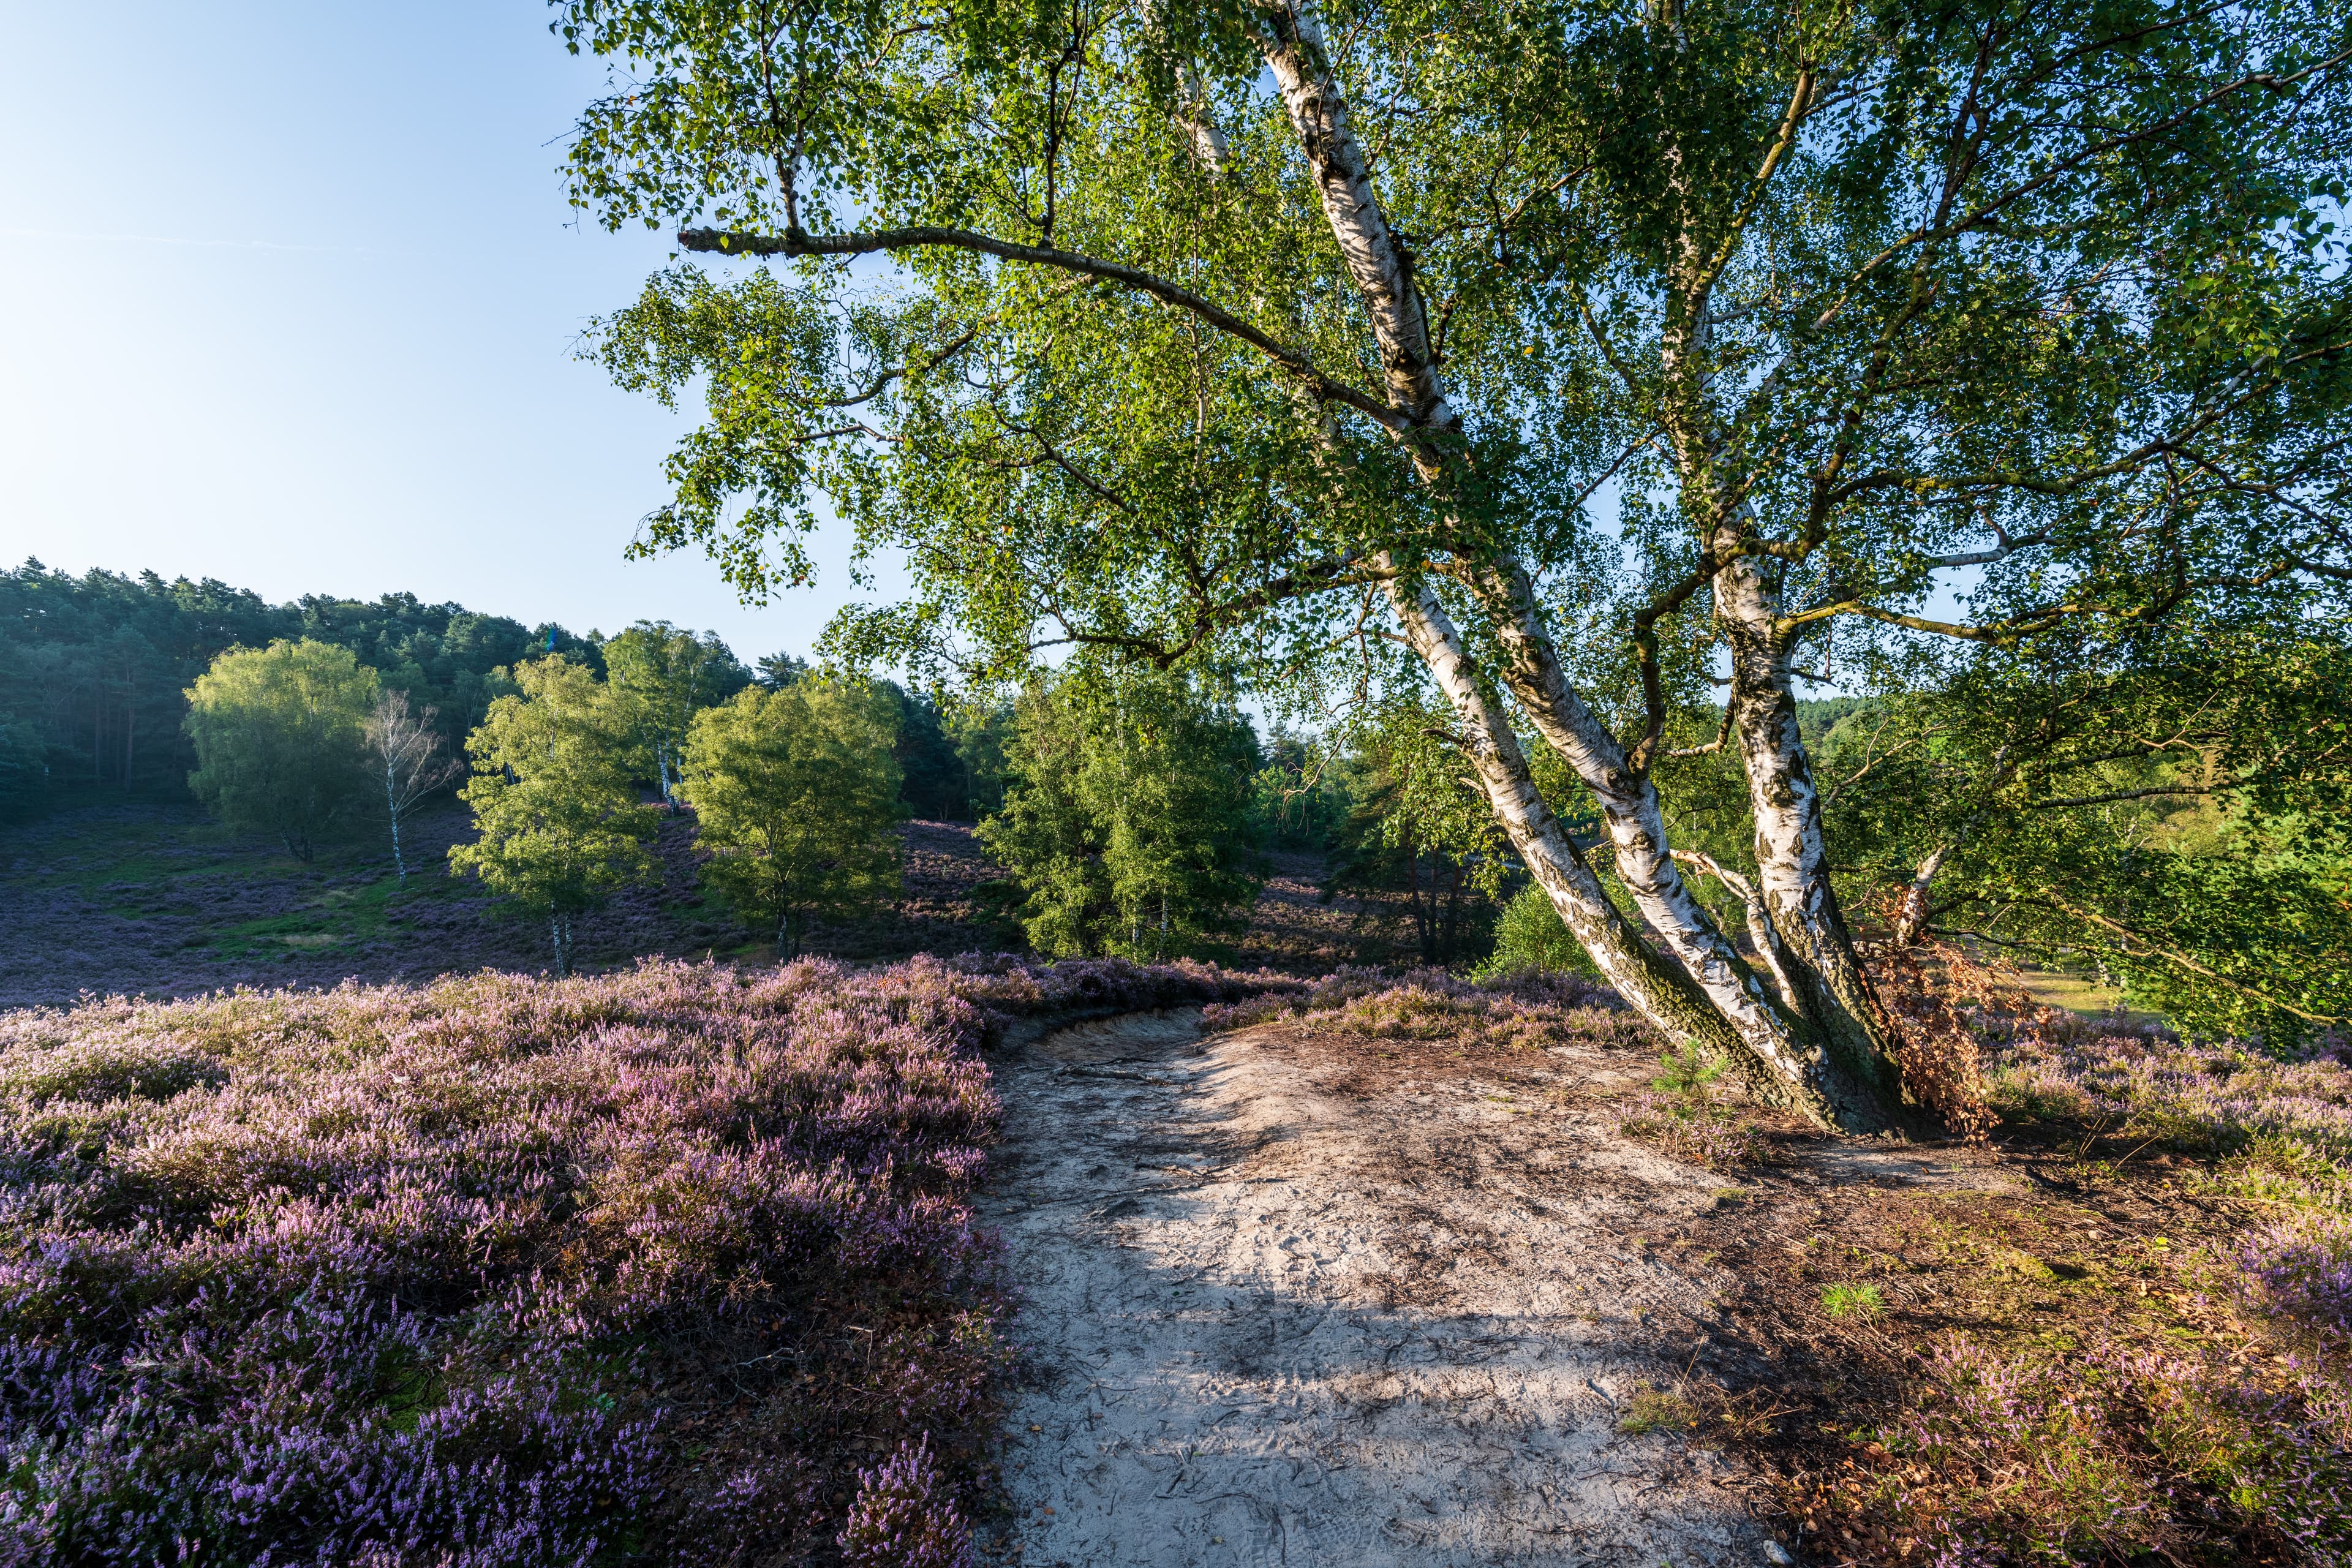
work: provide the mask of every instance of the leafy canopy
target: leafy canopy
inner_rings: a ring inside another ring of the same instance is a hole
[[[1555,616],[1593,627],[1580,673],[1614,688],[1704,600],[1714,527],[1733,521],[1731,549],[1786,583],[1789,618],[1817,640],[1838,617],[1917,623],[1951,556],[1989,552],[1969,635],[2017,637],[2079,615],[2147,616],[2182,586],[2290,594],[2299,562],[2346,563],[2309,508],[2342,481],[2344,274],[2330,225],[2346,153],[2345,21],[2307,6],[1928,5],[1640,7],[1326,5],[1323,47],[1373,160],[1445,374],[1446,445],[1475,459],[1433,495],[1300,145],[1252,42],[1266,15],[1247,6],[862,0],[804,5],[572,2],[555,25],[569,45],[627,62],[626,82],[584,115],[568,160],[575,197],[610,224],[709,220],[696,244],[777,250],[845,231],[896,263],[881,279],[823,250],[728,281],[689,266],[662,274],[599,338],[616,375],[670,400],[699,384],[711,416],[670,460],[677,495],[649,521],[647,549],[702,542],[747,592],[805,579],[817,490],[915,569],[913,601],[835,626],[847,649],[921,648],[950,624],[1008,662],[1042,639],[1098,640],[1161,657],[1210,643],[1257,665],[1319,666],[1377,552],[1511,551],[1547,574]],[[1601,486],[1622,496],[1627,563],[1585,521]]]
[[[308,639],[272,641],[266,648],[232,648],[221,654],[186,692],[190,709],[184,722],[199,762],[188,783],[198,797],[229,826],[275,836],[298,859],[310,860],[321,839],[341,827],[370,784],[362,761],[365,728],[379,692],[377,672],[360,666],[351,650]]]
[[[571,920],[599,907],[622,888],[657,879],[658,868],[646,844],[656,829],[656,808],[641,805],[629,772],[629,716],[610,688],[583,666],[552,655],[517,665],[511,672],[520,692],[498,699],[467,743],[473,772],[459,795],[474,811],[478,840],[449,848],[453,871],[471,874],[552,922],[559,970],[568,971]]]
[[[688,733],[697,712],[750,684],[752,677],[715,633],[697,635],[662,621],[640,621],[604,644],[602,652],[615,699],[625,710],[637,753],[633,764],[657,783],[666,800],[675,798]]]
[[[1138,673],[1115,680],[1083,668],[1056,680],[1034,682],[1015,706],[1013,731],[1005,750],[1004,805],[979,826],[979,837],[1026,892],[1021,916],[1032,944],[1055,956],[1114,953],[1155,961],[1198,951],[1216,933],[1234,930],[1256,896],[1252,792],[1259,760],[1255,736],[1244,720],[1185,677]]]
[[[2352,272],[2333,226],[2352,161],[2352,16],[2309,0],[2210,6],[2143,0],[2032,7],[2004,0],[1436,6],[1424,0],[1113,5],[1088,0],[819,0],[813,4],[562,0],[557,30],[615,65],[614,90],[584,113],[568,159],[574,197],[609,225],[679,223],[685,249],[768,261],[731,272],[674,266],[595,335],[620,382],[709,412],[671,457],[672,500],[647,521],[644,549],[702,544],[746,593],[805,580],[822,493],[873,551],[904,552],[914,587],[903,603],[846,613],[829,632],[835,650],[1014,677],[1056,643],[1164,668],[1199,661],[1288,700],[1369,711],[1439,689],[1443,738],[1601,970],[1669,1034],[1738,1051],[1752,1081],[1846,1127],[1893,1126],[1903,1089],[1839,903],[1793,682],[1833,654],[1938,686],[1957,647],[2015,650],[2205,616],[2340,628],[2352,547],[2340,519],[2352,447]],[[1614,877],[1665,951],[1647,947],[1559,820],[1590,797]],[[1729,671],[1723,746],[1745,776],[1665,764],[1707,746],[1708,679]],[[1732,832],[1743,784],[1750,866],[1673,841],[1695,822]],[[1753,952],[1724,935],[1737,904]]]
[[[679,794],[696,809],[698,845],[711,853],[702,873],[746,919],[775,931],[779,951],[793,955],[811,917],[861,911],[898,891],[901,770],[893,753],[899,710],[891,694],[876,687],[808,676],[772,691],[754,687],[694,715]]]
[[[1842,716],[1820,747],[1830,820],[1854,882],[1897,896],[1932,854],[1945,856],[1915,915],[1925,928],[2050,962],[2090,963],[2123,983],[2130,998],[2202,1035],[2254,1035],[2285,1046],[2352,1012],[2352,652],[2340,626],[2221,622],[2203,616],[2141,634],[2123,649],[2085,639],[2052,639],[2028,662],[1991,651],[1936,688],[1895,693]]]

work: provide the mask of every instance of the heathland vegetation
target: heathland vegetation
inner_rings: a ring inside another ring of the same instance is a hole
[[[1738,1551],[1873,1564],[2352,1563],[2352,270],[2338,226],[2352,175],[2352,12],[2280,5],[1488,7],[554,0],[556,37],[613,69],[562,154],[572,201],[594,223],[674,230],[678,259],[583,340],[623,388],[704,407],[633,551],[698,546],[750,597],[805,584],[820,525],[908,568],[905,600],[845,610],[806,661],[648,620],[605,637],[393,597],[273,605],[223,584],[23,567],[0,576],[0,782],[16,926],[65,942],[101,907],[212,956],[151,985],[83,954],[0,1026],[0,1561],[537,1564],[692,1561],[962,1568],[1058,1524],[1035,1477],[1096,1478],[1087,1561],[1136,1561],[1112,1499],[1167,1500],[1210,1445],[1338,1482],[1345,1435],[1281,1426],[1318,1377],[1353,1422],[1404,1411],[1429,1313],[1487,1314],[1452,1281],[1539,1279],[1512,1310],[1456,1455],[1547,1449],[1562,1475],[1379,1526],[1404,1561],[1557,1556],[1618,1493],[1698,1495],[1667,1446],[1717,1447],[1747,1479]],[[977,1206],[1004,1116],[990,1052],[1073,1123],[1126,1105],[1149,1126],[1029,1129],[1090,1152],[1015,1168],[1059,1247],[1094,1238],[1171,1322],[1202,1279],[1255,1279],[1232,1388],[1279,1363],[1284,1394],[1193,1411],[1210,1369],[1169,1369],[1150,1454],[1097,1436],[1105,1379],[1024,1481],[999,1424],[1017,1395],[1014,1268]],[[265,845],[306,905],[203,923],[236,874],[140,826],[205,808],[207,853]],[[529,930],[484,969],[446,942],[408,982],[364,967],[373,936],[481,918]],[[1592,1347],[1647,1371],[1536,1420],[1515,1399]],[[1183,1003],[1203,1012],[1097,1039],[1045,1025]],[[950,842],[965,857],[952,920],[914,921]],[[1232,1232],[1181,1257],[1153,1239],[1222,1201]],[[1318,1156],[1313,1118],[1374,1124],[1343,1162]],[[1647,1503],[1603,1552],[1655,1560]],[[2017,964],[2098,1005],[2036,1001]],[[1392,1225],[1365,1196],[1396,1160]]]

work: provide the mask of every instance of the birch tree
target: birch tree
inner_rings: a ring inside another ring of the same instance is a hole
[[[680,794],[696,810],[698,844],[710,852],[702,875],[723,890],[747,921],[772,931],[781,958],[797,958],[813,917],[863,912],[896,895],[901,886],[901,773],[892,751],[898,730],[898,705],[886,690],[824,677],[805,676],[775,691],[751,688],[696,715],[687,745]]]
[[[2352,567],[2343,526],[2347,276],[2328,225],[2345,189],[2349,17],[2314,0],[2221,7],[2132,0],[2031,8],[1989,0],[1565,6],[1370,0],[559,0],[558,36],[613,63],[614,90],[584,110],[568,155],[573,198],[609,226],[675,226],[681,249],[718,259],[664,271],[595,340],[618,380],[672,402],[693,387],[710,412],[670,459],[676,496],[647,519],[636,550],[701,543],[747,594],[807,580],[822,496],[856,527],[862,551],[904,551],[914,582],[908,603],[845,615],[828,635],[845,657],[932,655],[1002,674],[1059,643],[1158,664],[1225,659],[1265,689],[1362,689],[1415,670],[1442,700],[1464,773],[1601,972],[1668,1037],[1728,1056],[1759,1091],[1829,1125],[1882,1130],[1915,1117],[1841,907],[1792,686],[1832,637],[2021,645],[2063,626],[2159,618],[2201,602],[2339,592]],[[1679,861],[1658,779],[1671,752],[1716,744],[1743,763],[1753,830],[1745,868]],[[1639,921],[1618,910],[1560,819],[1563,788],[1594,807]],[[1746,884],[1759,950],[1744,955],[1685,877],[1724,871]],[[1719,738],[1677,731],[1711,677],[1729,682]]]
[[[1031,686],[1015,708],[1013,732],[1006,745],[1003,805],[978,826],[977,837],[1028,894],[1020,914],[1033,946],[1057,956],[1113,953],[1155,963],[1203,951],[1217,936],[1240,930],[1260,891],[1251,793],[1260,762],[1255,733],[1237,711],[1184,677],[1141,670],[1115,679],[1086,667]]]
[[[362,760],[363,727],[378,694],[377,676],[346,649],[308,639],[279,640],[262,649],[234,647],[220,654],[187,690],[189,710],[184,724],[194,742],[199,765],[188,780],[197,796],[229,826],[277,837],[290,856],[310,860],[322,839],[341,830],[368,784]]]
[[[604,645],[611,688],[626,709],[639,745],[665,802],[674,807],[680,802],[679,788],[688,736],[696,714],[750,683],[751,677],[716,634],[697,635],[663,622],[639,622]]]
[[[473,773],[459,794],[474,811],[478,837],[447,851],[453,872],[472,874],[547,922],[556,972],[568,977],[575,965],[574,921],[628,886],[659,881],[659,867],[646,846],[656,828],[656,809],[640,805],[629,774],[626,720],[610,689],[583,666],[551,656],[514,666],[518,694],[499,698],[467,741]]]
[[[414,713],[404,691],[380,689],[362,731],[371,773],[379,778],[383,793],[397,879],[404,887],[406,868],[401,833],[403,822],[424,799],[466,773],[464,765],[445,753],[436,709],[430,706]]]

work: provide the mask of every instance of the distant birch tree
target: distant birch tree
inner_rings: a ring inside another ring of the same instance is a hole
[[[412,713],[407,694],[395,689],[380,690],[364,727],[364,740],[371,772],[381,780],[398,879],[404,886],[406,868],[401,833],[404,820],[422,800],[466,773],[465,765],[444,752],[444,741],[437,726],[438,710],[430,705]]]
[[[200,764],[188,779],[192,789],[223,821],[233,827],[273,836],[299,860],[312,858],[321,839],[340,828],[367,784],[362,761],[365,723],[380,691],[375,671],[359,665],[351,650],[312,640],[278,640],[261,649],[236,647],[223,652],[187,691],[190,707],[184,722]]]
[[[772,931],[781,957],[797,957],[812,917],[860,912],[896,894],[900,884],[900,772],[892,752],[898,715],[896,701],[881,689],[804,675],[776,691],[752,687],[696,715],[686,749],[680,795],[696,811],[698,845],[710,852],[702,872],[750,922]]]
[[[666,803],[677,805],[688,737],[696,713],[747,685],[752,679],[716,634],[697,635],[663,622],[640,622],[606,642],[603,650],[611,687],[625,710],[638,744]]]

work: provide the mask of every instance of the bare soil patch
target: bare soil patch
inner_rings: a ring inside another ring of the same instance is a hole
[[[1008,1130],[980,1205],[1007,1239],[1034,1380],[1013,1406],[993,1557],[1035,1564],[1753,1563],[1767,1561],[1752,1468],[1641,1417],[1689,1372],[1693,1336],[1717,1325],[1730,1277],[1660,1247],[1717,1207],[1720,1175],[1675,1164],[1622,1137],[1592,1088],[1644,1083],[1654,1062],[1642,1050],[1569,1047],[1540,1052],[1340,1037],[1279,1024],[1203,1037],[1194,1014],[1175,1013],[1081,1026],[1006,1047],[992,1061]]]

